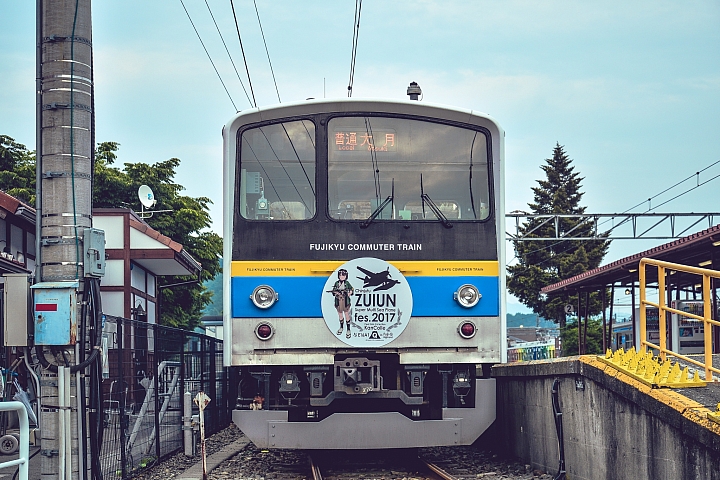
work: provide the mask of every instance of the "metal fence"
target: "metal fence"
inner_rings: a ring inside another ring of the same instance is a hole
[[[140,469],[150,466],[183,447],[182,417],[183,395],[188,390],[193,396],[203,390],[212,400],[205,410],[206,435],[210,435],[228,425],[231,420],[231,395],[229,391],[228,370],[223,367],[221,340],[192,332],[120,318],[107,316],[103,332],[103,382],[104,433],[100,456],[104,478],[129,478]]]

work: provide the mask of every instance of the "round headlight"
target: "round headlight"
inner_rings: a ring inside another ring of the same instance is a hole
[[[272,287],[266,285],[262,285],[255,288],[250,297],[252,301],[258,308],[265,309],[269,308],[277,301],[279,297]]]
[[[470,284],[465,284],[460,287],[454,294],[454,298],[462,307],[469,308],[475,306],[479,301],[482,296],[476,287]]]

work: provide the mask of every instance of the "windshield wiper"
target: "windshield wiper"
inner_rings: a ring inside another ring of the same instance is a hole
[[[428,195],[424,193],[423,182],[423,178],[421,173],[421,179],[420,183],[421,189],[421,195],[423,214],[423,218],[425,218],[425,205],[426,201],[430,208],[444,227],[448,228],[452,228],[454,226],[452,224]]]
[[[394,177],[392,180],[392,186],[391,195],[386,198],[371,214],[366,220],[361,223],[360,228],[367,228],[375,219],[385,208],[388,204],[394,202]]]

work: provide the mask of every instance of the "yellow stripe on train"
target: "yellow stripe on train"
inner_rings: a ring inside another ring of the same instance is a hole
[[[231,272],[232,277],[245,276],[328,276],[346,261],[232,261]],[[398,261],[388,260],[405,276],[499,276],[499,263],[495,261]]]

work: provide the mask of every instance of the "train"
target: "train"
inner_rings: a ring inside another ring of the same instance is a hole
[[[237,370],[237,404],[232,414],[235,423],[257,447],[295,449],[379,449],[471,444],[495,422],[496,393],[489,366],[504,361],[506,340],[504,240],[504,131],[494,119],[483,113],[421,102],[366,99],[311,99],[238,112],[223,128],[224,336],[224,364]]]

